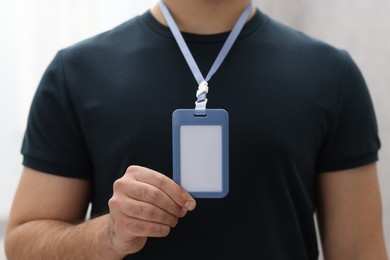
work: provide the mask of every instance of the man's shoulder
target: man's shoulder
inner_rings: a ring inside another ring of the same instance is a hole
[[[120,53],[124,49],[128,48],[130,45],[134,45],[140,37],[140,36],[145,30],[144,26],[142,22],[141,16],[136,16],[111,29],[98,34],[83,40],[65,48],[60,51],[64,59],[67,60],[81,59],[85,57],[89,59],[95,57],[103,57],[107,55],[112,55],[116,52]]]
[[[294,56],[299,54],[302,58],[309,57],[319,59],[331,60],[340,62],[345,60],[346,55],[345,51],[321,39],[317,38],[302,31],[285,24],[272,18],[269,18],[266,25],[263,30],[268,42],[278,51],[282,54],[286,55],[289,54]]]

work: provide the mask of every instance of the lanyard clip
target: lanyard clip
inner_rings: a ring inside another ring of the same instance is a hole
[[[198,116],[206,116],[206,105],[208,100],[206,99],[200,102],[196,101],[195,104],[196,105],[195,110],[195,115]]]
[[[206,97],[208,92],[208,85],[207,81],[203,81],[199,86],[197,91],[196,94],[197,99],[195,103],[195,115],[200,116],[205,116],[206,114],[206,109],[207,101],[208,101]]]
[[[202,81],[198,87],[198,89],[196,93],[196,97],[199,99],[202,94],[205,93],[205,95],[207,94],[209,89],[208,84],[208,82],[206,81]]]

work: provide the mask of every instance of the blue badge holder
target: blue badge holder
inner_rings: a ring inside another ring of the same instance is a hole
[[[201,116],[197,115],[194,109],[177,109],[172,115],[173,158],[173,179],[195,198],[222,198],[228,195],[229,189],[229,132],[228,134],[229,117],[227,111],[222,109],[207,109],[205,114]]]

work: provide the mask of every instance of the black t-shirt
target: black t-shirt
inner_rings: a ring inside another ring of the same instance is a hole
[[[205,256],[220,259],[317,259],[318,253],[313,214],[315,210],[316,177],[323,172],[347,169],[376,161],[379,142],[374,112],[368,91],[360,72],[348,54],[285,26],[259,12],[247,23],[224,63],[209,82],[208,108],[224,108],[230,113],[230,193],[225,199],[197,199],[197,209],[182,219],[166,238],[150,238],[143,250],[130,259],[198,259]],[[172,177],[171,114],[177,108],[193,108],[197,85],[169,29],[158,23],[148,11],[114,29],[60,51],[49,66],[38,88],[32,105],[22,150],[25,166],[57,175],[91,180],[93,184],[92,199],[92,216],[108,212],[107,200],[112,196],[112,183],[122,176],[129,165],[142,165]],[[207,73],[228,34],[198,35],[183,33],[185,38],[203,74]]]

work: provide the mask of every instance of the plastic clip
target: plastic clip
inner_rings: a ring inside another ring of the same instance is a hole
[[[209,89],[208,84],[206,81],[203,81],[198,87],[198,89],[196,93],[196,97],[198,98],[204,93],[206,93],[207,94]]]
[[[208,83],[205,81],[203,81],[199,86],[197,91],[196,94],[197,100],[195,103],[195,115],[198,116],[205,116],[206,114],[207,97],[208,89]]]

